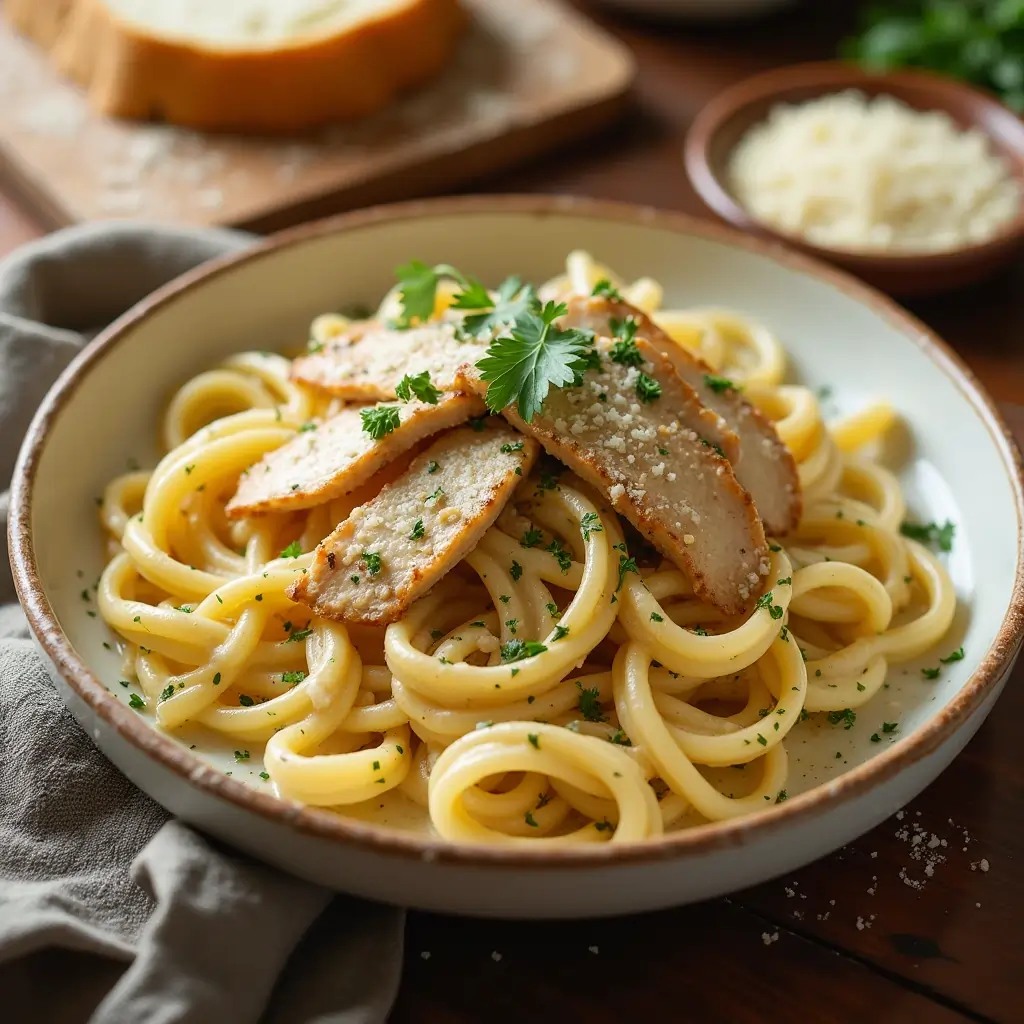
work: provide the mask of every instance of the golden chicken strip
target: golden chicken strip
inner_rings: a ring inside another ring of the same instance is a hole
[[[689,577],[697,596],[731,614],[743,611],[762,590],[763,577],[770,568],[764,531],[749,495],[736,480],[729,462],[693,426],[702,423],[694,391],[681,382],[671,364],[644,340],[631,341],[627,347],[600,336],[594,341],[602,368],[586,370],[581,386],[549,391],[541,411],[527,424],[511,405],[502,414],[523,433],[536,438],[546,450],[603,493],[611,503]],[[475,367],[466,365],[458,381],[483,397],[488,389]]]
[[[320,616],[352,623],[383,626],[392,622],[473,550],[498,516],[540,453],[537,443],[497,420],[478,430],[465,426],[445,434],[414,460],[406,472],[365,505],[359,507],[317,547],[311,568],[288,590],[291,597],[310,606]]]
[[[235,494],[225,507],[229,518],[240,518],[270,511],[285,511],[310,507],[324,503],[359,487],[385,465],[429,436],[458,425],[487,411],[484,403],[477,397],[459,393],[445,393],[434,405],[416,399],[395,407],[400,422],[392,431],[375,440],[364,427],[362,409],[350,406],[321,424],[309,424],[293,440],[268,454],[243,474]]]

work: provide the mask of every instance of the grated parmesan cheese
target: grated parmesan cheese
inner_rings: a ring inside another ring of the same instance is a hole
[[[941,251],[986,241],[1017,216],[1021,205],[1021,186],[1004,159],[993,152],[986,135],[975,129],[962,131],[945,112],[916,110],[890,96],[868,97],[851,89],[798,105],[782,104],[772,108],[766,120],[749,130],[732,152],[727,173],[733,195],[755,218],[776,229],[801,236],[813,243],[837,249]]]

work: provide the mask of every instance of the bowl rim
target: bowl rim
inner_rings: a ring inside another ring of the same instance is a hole
[[[14,471],[8,528],[10,559],[17,592],[37,642],[75,694],[127,742],[188,784],[260,817],[317,838],[390,856],[485,868],[548,869],[603,868],[701,856],[751,843],[840,807],[932,754],[966,723],[1006,674],[1024,636],[1024,489],[1021,454],[994,402],[959,356],[930,329],[885,296],[843,272],[775,243],[680,213],[612,201],[547,195],[450,196],[369,208],[287,230],[247,250],[217,258],[190,271],[144,298],[91,341],[65,370],[47,394],[30,425]],[[185,299],[221,275],[327,235],[428,218],[481,214],[579,217],[656,228],[745,250],[822,281],[866,306],[907,337],[945,374],[979,415],[1001,457],[1013,493],[1017,522],[1017,549],[1013,592],[996,636],[966,683],[947,706],[913,733],[836,779],[753,815],[709,823],[634,844],[609,843],[536,850],[456,843],[342,817],[335,813],[261,793],[211,767],[118,700],[82,660],[63,631],[44,591],[34,551],[32,509],[39,465],[51,431],[78,386],[132,329],[141,328],[156,311]]]
[[[968,99],[976,107],[984,107],[1009,123],[1019,124],[1020,145],[997,141],[978,117],[971,117],[971,126],[984,134],[999,150],[1013,149],[1019,158],[1013,171],[1024,192],[1024,123],[993,94],[954,78],[918,68],[903,68],[892,71],[872,71],[845,60],[805,62],[759,72],[722,90],[700,110],[686,134],[683,152],[685,168],[695,191],[709,210],[732,226],[778,240],[824,260],[878,270],[924,270],[951,269],[972,264],[986,256],[1024,239],[1024,197],[1015,217],[990,238],[951,249],[936,251],[890,251],[882,249],[830,247],[816,243],[799,234],[786,232],[756,218],[732,195],[710,155],[715,136],[737,115],[754,104],[775,98],[781,103],[785,93],[794,88],[818,89],[818,96],[869,85],[890,84],[898,100],[900,86],[915,86],[936,96],[935,110],[949,112],[944,97],[959,96]]]

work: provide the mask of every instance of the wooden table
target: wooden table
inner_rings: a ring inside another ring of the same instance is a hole
[[[405,977],[393,1018],[396,1022],[607,1021],[850,1022],[1024,1021],[1024,954],[1018,925],[1024,916],[1024,879],[1014,870],[1024,856],[1024,664],[1010,680],[995,712],[953,766],[917,801],[862,839],[802,871],[725,899],[664,913],[606,921],[548,924],[467,921],[413,912],[409,917]],[[641,67],[634,106],[623,125],[583,145],[481,185],[481,190],[577,193],[701,212],[679,161],[682,139],[693,116],[718,89],[750,73],[780,64],[829,56],[851,22],[850,4],[824,0],[755,26],[714,30],[674,29],[635,22],[580,4],[634,48]],[[1021,439],[1024,434],[1024,383],[1022,266],[975,291],[914,303],[914,311],[954,344],[1000,403]],[[0,195],[0,254],[41,232],[34,220]]]

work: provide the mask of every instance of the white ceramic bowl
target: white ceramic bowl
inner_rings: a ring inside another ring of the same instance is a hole
[[[290,232],[254,251],[201,268],[152,296],[93,342],[61,377],[31,426],[15,475],[9,533],[16,581],[33,629],[69,707],[104,752],[128,777],[181,818],[282,868],[323,884],[375,898],[453,912],[510,916],[585,916],[644,910],[705,898],[794,869],[868,830],[917,794],[949,763],[990,713],[1020,645],[1024,596],[1021,549],[1022,497],[1018,453],[994,407],[957,357],[921,325],[872,290],[813,261],[719,227],[650,209],[550,197],[482,197],[428,201],[366,211]],[[537,281],[558,271],[568,250],[586,248],[629,278],[650,274],[665,284],[667,305],[731,305],[772,326],[791,352],[794,377],[832,386],[839,409],[855,409],[872,398],[889,397],[909,426],[900,469],[912,510],[920,519],[955,520],[958,539],[948,564],[960,602],[948,648],[964,643],[967,656],[934,682],[924,683],[916,666],[892,671],[890,684],[855,729],[807,728],[789,740],[795,771],[788,801],[749,818],[707,825],[642,845],[549,851],[468,847],[385,829],[278,800],[226,772],[228,761],[204,760],[127,707],[116,658],[102,647],[108,631],[80,599],[81,579],[98,576],[104,552],[93,499],[130,458],[153,465],[158,413],[176,385],[234,351],[278,347],[304,336],[312,315],[353,302],[375,301],[392,282],[393,268],[411,257],[465,266],[488,282],[515,272]],[[901,739],[884,747],[868,739],[878,723],[899,716]]]

